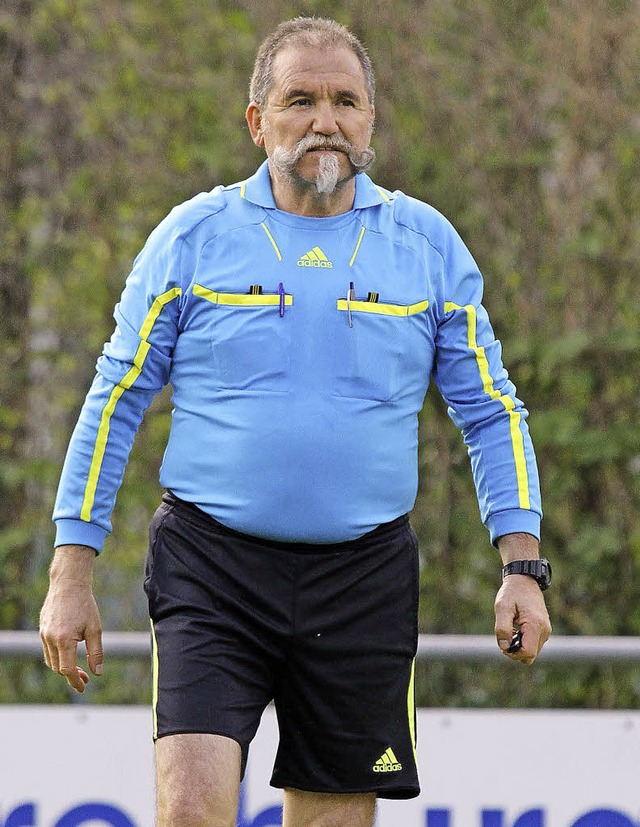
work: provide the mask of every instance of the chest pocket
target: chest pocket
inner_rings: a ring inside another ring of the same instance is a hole
[[[284,293],[222,293],[194,284],[194,294],[216,306],[210,330],[215,386],[224,390],[259,391],[283,392],[289,390],[291,332],[286,310],[293,305],[293,295]]]
[[[424,314],[430,303],[426,300],[411,304],[392,304],[373,301],[337,299],[337,336],[340,343],[336,367],[336,392],[338,396],[384,401],[413,390],[428,380],[428,346]]]

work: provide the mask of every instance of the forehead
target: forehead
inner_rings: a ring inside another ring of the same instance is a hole
[[[277,95],[285,95],[293,89],[307,89],[312,90],[322,88],[348,90],[367,100],[366,83],[362,67],[355,53],[347,47],[322,48],[304,45],[286,47],[276,54],[273,65],[273,84],[272,91]]]

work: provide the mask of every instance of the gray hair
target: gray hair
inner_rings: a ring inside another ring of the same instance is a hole
[[[336,48],[345,47],[351,50],[357,57],[363,70],[369,103],[373,106],[375,93],[375,80],[372,66],[364,46],[346,27],[331,19],[310,17],[298,17],[282,23],[262,42],[257,54],[249,90],[250,100],[261,108],[266,106],[268,95],[274,80],[273,75],[273,66],[275,58],[279,51],[289,46],[309,46],[319,48]]]

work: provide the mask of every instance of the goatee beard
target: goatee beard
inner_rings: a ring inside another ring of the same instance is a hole
[[[315,180],[316,189],[319,194],[331,194],[336,189],[338,182],[340,170],[340,164],[338,159],[333,154],[327,153],[322,153],[319,160],[318,174]]]

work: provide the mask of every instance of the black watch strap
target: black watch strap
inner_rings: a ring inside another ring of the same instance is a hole
[[[551,585],[552,579],[552,572],[550,562],[545,558],[540,559],[520,560],[512,561],[503,566],[502,571],[502,575],[503,581],[506,576],[514,574],[520,574],[529,576],[536,580],[541,590],[545,590]]]

